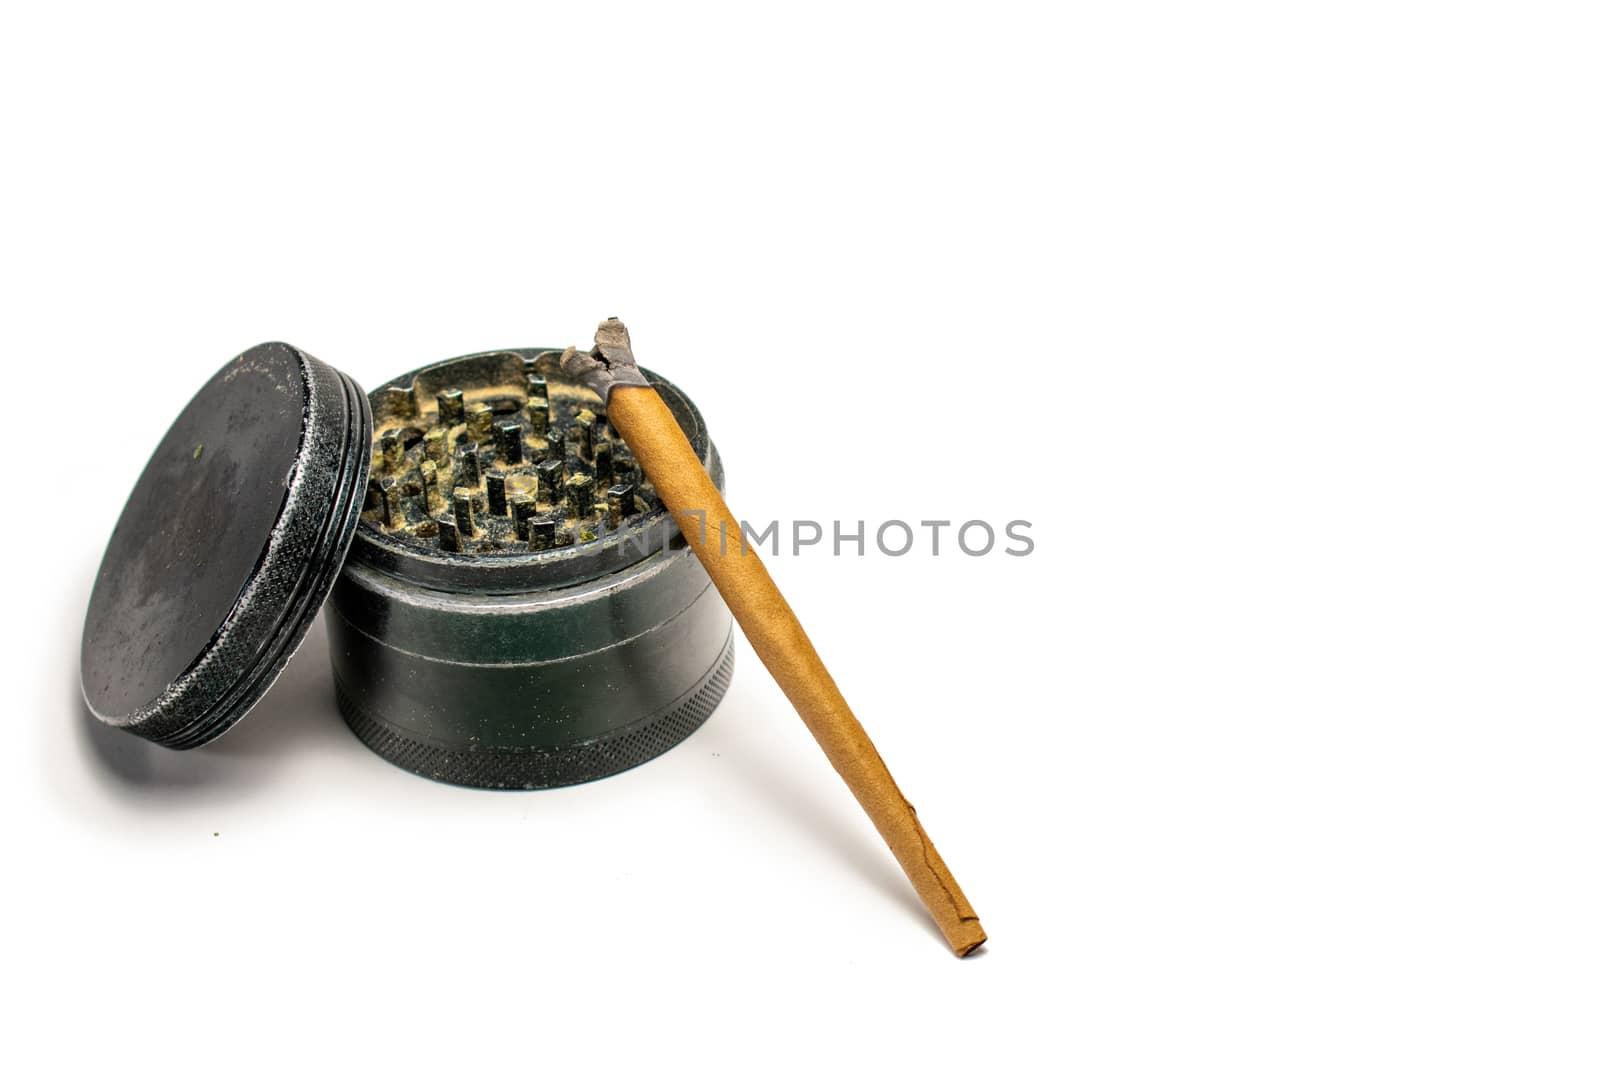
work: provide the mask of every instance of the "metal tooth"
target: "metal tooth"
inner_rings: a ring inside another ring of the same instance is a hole
[[[402,467],[404,458],[404,444],[397,429],[390,429],[384,431],[380,436],[380,445],[386,469],[393,471],[397,471]]]
[[[601,484],[609,486],[613,479],[613,453],[609,444],[601,442],[596,444],[594,452],[594,465],[597,479]]]
[[[522,461],[522,426],[513,422],[503,422],[495,426],[499,459],[509,465],[515,465]]]
[[[611,525],[609,516],[610,508],[606,499],[602,497],[594,502],[592,508],[592,516],[598,528],[603,530]]]
[[[455,485],[477,488],[481,477],[481,468],[480,457],[477,445],[468,443],[459,453],[455,478]],[[465,531],[470,534],[470,530]]]
[[[622,484],[633,481],[634,465],[631,459],[626,456],[618,454],[613,456],[612,467],[612,475],[614,484]]]
[[[487,505],[488,511],[491,515],[504,516],[507,512],[506,477],[504,473],[490,473],[486,475],[487,499]]]
[[[610,512],[615,522],[632,516],[635,512],[634,487],[630,482],[612,486],[607,492],[607,501],[613,505]]]
[[[592,508],[594,481],[586,474],[578,473],[567,480],[565,491],[567,502],[575,516],[586,516]]]
[[[472,517],[472,495],[470,491],[464,488],[455,488],[453,496],[453,507],[454,523],[462,535],[469,537],[474,533],[474,529]]]
[[[443,517],[438,520],[438,527],[439,547],[445,551],[461,551],[461,539],[455,523],[451,518]]]
[[[515,535],[518,540],[526,541],[530,539],[529,525],[533,520],[536,508],[534,500],[525,494],[519,494],[511,500],[511,506]]]
[[[439,492],[437,464],[432,460],[424,460],[419,467],[419,477],[422,485],[424,508],[430,513],[442,505]]]
[[[553,502],[561,498],[564,487],[564,478],[565,470],[563,462],[557,459],[550,459],[537,465],[535,469],[539,482],[539,498],[544,501]]]
[[[575,416],[573,426],[573,435],[577,442],[579,455],[586,460],[592,460],[594,453],[594,435],[596,419],[592,411],[586,409],[581,411]]]
[[[473,405],[467,414],[468,432],[472,440],[476,442],[482,442],[490,439],[493,432],[494,411],[486,404],[480,403]]]
[[[550,459],[564,461],[566,457],[565,437],[559,430],[551,429],[546,436],[548,443]]]
[[[532,430],[535,434],[542,435],[549,431],[549,407],[548,400],[542,397],[533,397],[528,401],[527,410]]]
[[[449,453],[448,448],[449,443],[447,434],[443,428],[435,427],[426,432],[423,437],[426,456],[437,464],[444,464],[448,462]]]
[[[398,388],[391,387],[383,390],[380,400],[384,407],[399,416],[413,418],[419,416],[418,399],[414,387]]]
[[[545,549],[554,547],[556,534],[556,524],[554,520],[549,518],[531,520],[528,526],[530,533],[530,544],[533,549]]]
[[[547,383],[544,378],[530,371],[526,376],[527,393],[530,398],[548,399]]]
[[[447,390],[440,392],[437,396],[438,412],[438,422],[441,427],[450,427],[465,421],[465,403],[463,393],[459,390]]]
[[[401,525],[403,518],[401,503],[402,495],[399,485],[394,478],[385,476],[379,482],[380,506],[384,525],[390,529]]]

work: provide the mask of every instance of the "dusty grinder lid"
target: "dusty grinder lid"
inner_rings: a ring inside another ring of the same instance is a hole
[[[81,680],[86,702],[96,718],[169,747],[188,748],[207,743],[231,727],[262,697],[305,636],[345,559],[359,520],[371,459],[372,414],[367,397],[351,378],[288,344],[273,341],[248,350],[222,367],[182,411],[152,455],[131,494],[111,537],[91,595],[82,641]]]

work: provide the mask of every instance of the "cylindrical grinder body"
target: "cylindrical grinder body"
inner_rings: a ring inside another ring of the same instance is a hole
[[[539,417],[559,433],[579,406],[545,350],[517,350],[447,360],[373,392],[377,429],[374,486],[356,544],[329,601],[330,651],[341,713],[360,739],[391,762],[436,780],[486,788],[529,789],[573,784],[613,774],[655,757],[688,736],[716,707],[732,679],[732,618],[704,570],[642,481],[627,518],[607,524],[603,505],[592,522],[576,512],[572,497],[589,498],[596,450],[615,451],[617,470],[629,471],[624,447],[584,415],[572,432],[586,436],[558,458],[581,492],[539,482],[538,466],[549,466],[554,440],[539,454],[495,454],[493,436],[473,435],[449,398],[442,416],[429,401],[440,393],[483,397],[508,421],[525,379],[538,382]],[[483,488],[486,470],[514,487],[527,471],[530,514],[559,526],[565,543],[538,550],[515,539],[510,503],[496,513]],[[723,470],[697,411],[680,391],[656,379],[719,484]],[[466,489],[472,536],[447,528],[452,551],[439,548],[440,526],[450,527],[456,487]],[[454,443],[422,440],[433,423],[447,422]],[[434,449],[425,477],[417,472],[424,453],[405,449]],[[449,494],[424,479],[455,478]],[[620,482],[607,455],[605,481]],[[383,445],[391,449],[386,478]]]

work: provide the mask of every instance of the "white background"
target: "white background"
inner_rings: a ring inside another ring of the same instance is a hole
[[[12,1063],[113,1056],[116,1062],[836,1062],[1307,1063],[1593,1063],[1600,1051],[1597,687],[1597,36],[1586,5],[1505,4],[695,5],[11,4],[0,22],[0,294],[11,482],[4,539],[6,708],[1,1034]],[[704,729],[657,762],[598,784],[524,796],[470,792],[411,778],[364,751],[334,715],[321,623],[262,707],[210,749],[174,754],[91,725],[76,698],[78,629],[101,549],[146,456],[187,397],[226,359],[260,340],[288,339],[371,385],[434,359],[498,346],[580,343],[609,314],[625,317],[642,360],[691,391],[728,461],[732,507],[749,520],[1030,519],[1034,555],[783,556],[770,565],[987,924],[990,947],[966,962],[949,955],[889,856],[747,648],[728,698]]]

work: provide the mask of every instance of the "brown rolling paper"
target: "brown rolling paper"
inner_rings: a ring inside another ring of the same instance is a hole
[[[606,397],[608,415],[676,521],[751,644],[888,845],[953,950],[964,957],[987,939],[979,919],[824,665],[813,644],[755,551],[746,551],[740,527],[665,404],[635,368],[625,327],[613,318],[599,327],[593,354],[568,350],[562,364]]]

